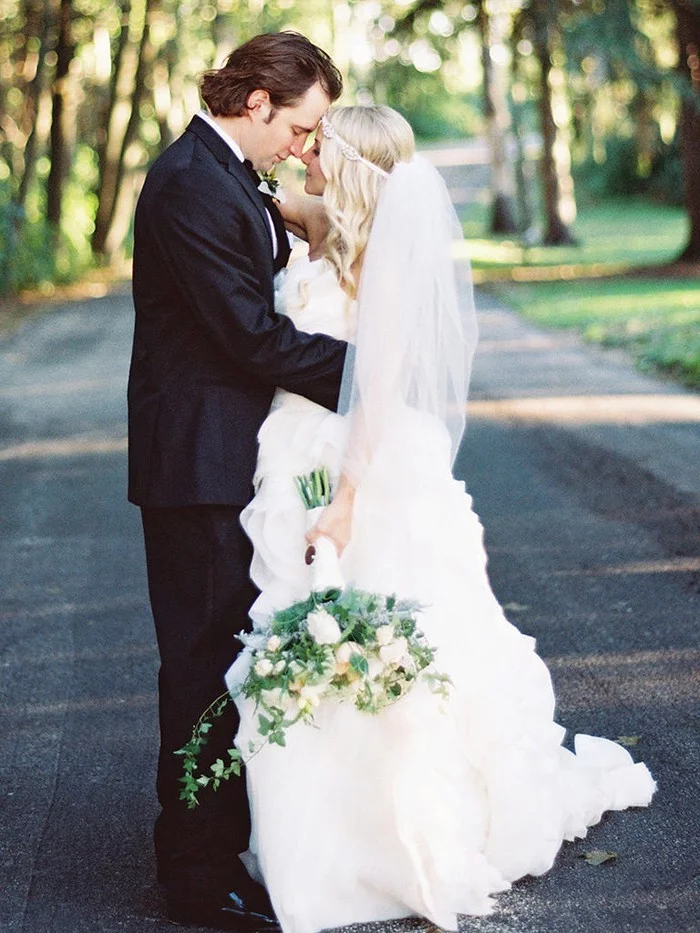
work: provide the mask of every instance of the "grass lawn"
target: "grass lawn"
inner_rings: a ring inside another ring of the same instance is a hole
[[[526,317],[544,326],[574,328],[590,341],[627,348],[642,367],[662,371],[692,387],[700,388],[700,274],[681,275],[671,270],[643,271],[640,267],[661,265],[679,254],[687,236],[687,220],[681,209],[630,199],[583,207],[575,228],[580,246],[525,248],[513,238],[485,238],[474,235],[475,219],[466,218],[464,225],[476,280]]]

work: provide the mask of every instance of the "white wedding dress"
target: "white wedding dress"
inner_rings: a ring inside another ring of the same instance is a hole
[[[455,683],[447,702],[420,686],[377,716],[359,712],[350,703],[324,704],[316,713],[317,728],[299,724],[288,731],[288,747],[266,746],[249,762],[247,774],[252,820],[250,850],[244,858],[251,872],[266,885],[284,933],[310,933],[347,924],[421,915],[447,930],[457,930],[457,914],[487,915],[494,907],[492,896],[526,874],[540,875],[550,868],[563,841],[584,835],[606,810],[648,805],[656,786],[646,767],[613,742],[584,735],[576,736],[576,755],[561,746],[565,730],[553,721],[555,701],[549,672],[535,652],[535,643],[507,621],[489,586],[481,526],[462,483],[451,476],[448,446],[440,428],[416,412],[409,449],[403,450],[401,471],[373,462],[356,493],[352,541],[341,560],[344,579],[359,588],[417,598],[427,607],[421,625],[431,644],[438,648],[436,667]],[[309,595],[309,569],[304,562],[305,514],[292,477],[326,464],[336,476],[342,461],[348,420],[298,396],[279,390],[261,432],[255,496],[241,517],[255,550],[251,573],[261,593],[251,612],[256,625],[262,625],[271,612]],[[300,329],[353,340],[356,307],[340,289],[328,262],[300,260],[291,268],[280,291],[281,306]],[[237,698],[242,720],[236,742],[244,754],[257,738],[252,702]],[[247,673],[251,653],[246,649],[229,672],[228,683],[235,690]]]

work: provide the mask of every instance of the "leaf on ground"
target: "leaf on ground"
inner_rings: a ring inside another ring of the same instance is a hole
[[[503,605],[503,609],[508,612],[523,612],[529,610],[530,606],[518,603],[519,602],[510,602]]]
[[[586,860],[588,864],[596,866],[600,865],[606,862],[617,858],[617,853],[605,850],[591,850],[586,852],[581,853],[580,857]]]
[[[622,746],[629,747],[636,746],[641,739],[641,735],[625,735],[617,737],[616,742]]]

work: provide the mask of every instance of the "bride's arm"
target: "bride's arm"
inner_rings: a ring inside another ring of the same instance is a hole
[[[310,544],[314,544],[319,537],[326,537],[332,540],[340,557],[350,540],[352,531],[352,519],[355,496],[355,487],[346,475],[342,474],[331,504],[325,508],[316,524],[309,531],[305,537]]]
[[[328,233],[328,221],[322,197],[292,194],[288,194],[278,206],[288,230],[309,243],[309,249],[312,254],[321,247]]]

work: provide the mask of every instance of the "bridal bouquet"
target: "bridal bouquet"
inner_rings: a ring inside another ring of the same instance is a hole
[[[334,561],[317,545],[311,592],[308,598],[273,614],[266,629],[238,634],[250,655],[248,673],[238,692],[255,703],[260,744],[249,747],[251,757],[266,743],[286,745],[285,730],[298,722],[313,723],[315,709],[328,700],[351,701],[359,711],[376,714],[405,695],[420,678],[436,693],[447,697],[450,679],[432,668],[436,650],[428,644],[418,625],[420,606],[415,602],[341,586],[334,547],[324,538],[331,547]],[[210,774],[199,774],[197,759],[214,719],[221,715],[231,697],[226,693],[207,709],[195,727],[190,742],[176,753],[184,757],[181,797],[191,809],[198,804],[197,793],[207,785],[217,789],[222,781],[239,774],[245,760],[239,749],[228,749],[229,763],[219,759],[210,767]],[[325,469],[296,479],[300,494],[311,518],[330,501],[330,486]]]

